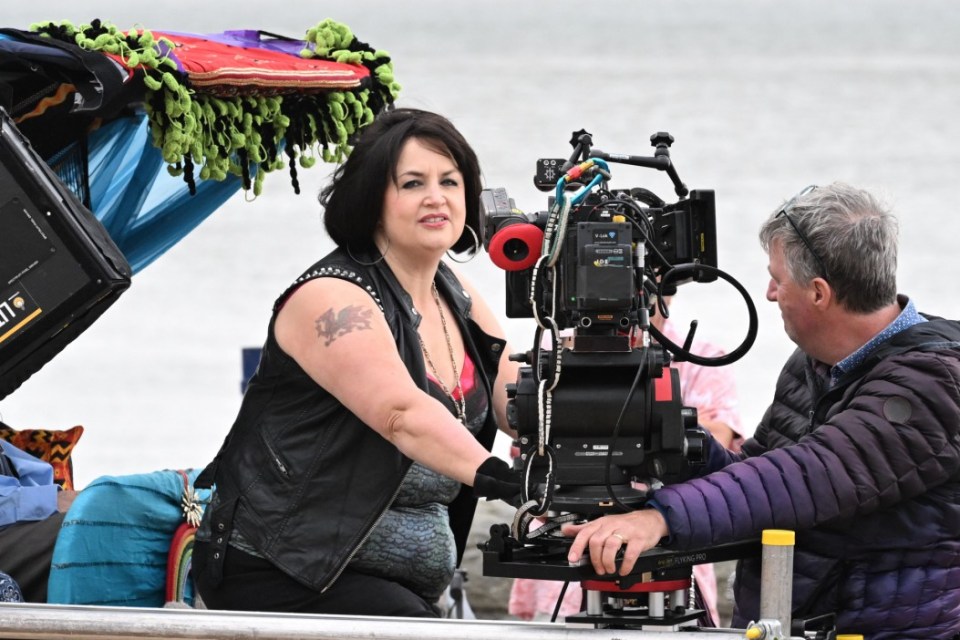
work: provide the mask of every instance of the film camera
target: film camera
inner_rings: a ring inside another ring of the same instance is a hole
[[[535,515],[549,510],[574,512],[587,517],[643,506],[649,486],[686,479],[701,461],[703,434],[697,427],[696,409],[683,406],[677,372],[667,366],[672,359],[716,367],[736,360],[748,350],[756,336],[756,313],[749,296],[740,284],[717,267],[714,191],[686,189],[668,155],[674,137],[662,131],[650,137],[656,152],[650,157],[609,154],[592,147],[592,135],[582,130],[572,134],[573,153],[568,160],[540,159],[534,185],[553,191],[547,212],[520,213],[504,189],[485,190],[481,196],[486,250],[506,274],[507,316],[535,318],[538,324],[534,349],[513,357],[526,363],[515,385],[509,386],[511,425],[517,430],[526,479],[525,498],[536,498]],[[720,358],[706,358],[690,352],[695,324],[682,346],[671,342],[650,324],[652,313],[668,314],[663,299],[685,282],[711,282],[721,278],[731,283],[747,302],[751,325],[747,337],[737,349]],[[679,200],[669,204],[646,188],[616,189],[609,187],[611,162],[663,170],[669,175]]]
[[[570,541],[559,533],[561,523],[644,507],[651,489],[688,478],[703,461],[704,433],[697,427],[697,410],[682,403],[678,373],[668,363],[684,360],[711,367],[739,360],[753,344],[757,328],[756,309],[742,285],[717,267],[714,191],[686,189],[670,159],[671,135],[659,132],[650,137],[655,151],[651,157],[609,154],[592,147],[592,136],[581,129],[571,139],[574,150],[569,159],[540,159],[534,185],[552,192],[546,212],[522,213],[502,188],[481,193],[484,245],[494,263],[506,271],[507,316],[537,320],[533,349],[510,357],[523,363],[516,384],[508,385],[508,418],[518,434],[519,465],[524,471],[523,502],[510,525],[495,525],[483,547],[485,575],[580,581],[588,596],[586,612],[566,620],[599,624],[671,625],[698,618],[704,612],[686,606],[693,564],[733,559],[757,552],[756,544],[740,544],[677,554],[655,548],[640,557],[630,576],[596,576],[589,565],[569,566],[565,557]],[[704,357],[691,352],[695,321],[681,346],[669,340],[650,323],[653,314],[669,315],[663,298],[687,282],[713,282],[720,278],[731,284],[745,300],[749,316],[748,334],[738,347],[722,357]],[[679,199],[669,204],[647,188],[612,188],[610,165],[616,163],[666,171]],[[645,604],[627,612],[623,603],[644,592]],[[611,609],[602,605],[601,593],[617,600]],[[543,525],[530,527],[537,516]]]
[[[525,215],[517,211],[503,188],[487,190],[480,196],[485,215],[485,245],[495,264],[507,272],[507,317],[534,317],[533,304],[557,304],[559,328],[575,327],[585,334],[607,333],[610,327],[627,329],[638,324],[642,300],[638,299],[633,259],[635,251],[651,251],[647,274],[656,277],[675,264],[698,264],[716,268],[717,260],[714,191],[694,191],[689,195],[670,161],[668,148],[674,139],[667,133],[657,133],[651,138],[657,149],[655,157],[611,155],[589,147],[591,136],[583,131],[575,133],[575,155],[587,154],[589,169],[579,169],[571,160],[539,159],[534,184],[542,190],[581,189],[569,198],[561,192],[551,198],[551,211]],[[569,206],[568,218],[564,222],[567,237],[557,238],[554,251],[559,254],[559,296],[555,302],[549,294],[530,295],[531,270],[539,256],[552,211],[558,208],[558,199]],[[609,178],[606,161],[661,168],[670,174],[681,200],[670,206],[646,188],[593,190]],[[697,271],[692,278],[707,283],[717,278],[714,269]],[[584,171],[593,172],[593,178],[586,187],[578,180]],[[536,311],[542,316],[546,310],[543,306]]]
[[[744,287],[717,267],[716,213],[713,190],[687,191],[670,158],[671,134],[653,134],[653,156],[611,155],[593,147],[592,135],[582,130],[572,135],[573,154],[567,159],[539,159],[534,184],[551,194],[546,212],[522,213],[503,189],[486,189],[481,195],[484,245],[494,263],[506,271],[507,316],[537,320],[533,349],[510,357],[523,363],[516,384],[508,385],[508,419],[518,434],[519,465],[523,470],[523,502],[510,525],[495,525],[482,549],[484,575],[581,582],[588,597],[586,611],[567,620],[601,624],[673,624],[696,619],[704,612],[686,606],[692,565],[738,558],[757,549],[735,546],[675,554],[657,549],[642,554],[630,576],[596,576],[588,564],[570,567],[565,557],[570,541],[559,533],[561,523],[644,507],[652,488],[688,478],[704,460],[704,434],[697,426],[697,410],[683,405],[678,372],[668,366],[672,359],[714,367],[736,361],[748,351],[756,336],[758,314]],[[713,282],[719,278],[728,281],[744,299],[750,319],[746,339],[726,356],[708,358],[690,352],[697,323],[693,323],[683,345],[673,343],[650,323],[652,314],[669,315],[664,298],[686,282]],[[669,204],[647,188],[611,188],[611,163],[651,168],[666,172],[679,199]],[[647,595],[641,607],[624,607],[637,589]],[[602,605],[601,593],[618,601],[610,607]],[[538,516],[542,526],[530,527]]]

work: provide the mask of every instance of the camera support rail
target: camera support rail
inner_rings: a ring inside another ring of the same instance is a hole
[[[761,555],[760,540],[751,540],[686,551],[671,551],[658,547],[641,554],[631,572],[627,576],[597,574],[585,558],[580,564],[572,565],[566,560],[570,540],[556,539],[525,545],[512,536],[506,523],[491,527],[489,540],[480,546],[483,560],[483,575],[488,576],[578,582],[586,592],[586,611],[565,618],[568,623],[585,623],[599,626],[664,626],[671,627],[700,618],[704,611],[688,606],[687,594],[691,584],[692,566],[699,564],[720,562]],[[624,603],[635,600],[645,600],[644,604],[631,606]]]

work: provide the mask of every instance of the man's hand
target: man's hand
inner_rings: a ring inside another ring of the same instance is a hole
[[[564,535],[576,537],[568,553],[568,562],[575,563],[579,561],[585,549],[589,548],[590,561],[597,575],[615,574],[616,570],[616,557],[620,547],[626,545],[619,572],[621,576],[629,574],[640,554],[657,545],[662,538],[669,535],[669,529],[662,515],[656,509],[644,509],[628,513],[605,516],[584,524],[564,524],[561,529]]]

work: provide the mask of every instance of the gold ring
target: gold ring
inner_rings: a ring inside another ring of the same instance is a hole
[[[615,537],[619,539],[620,540],[622,544],[626,544],[627,540],[620,534],[617,532],[611,533],[611,537]]]

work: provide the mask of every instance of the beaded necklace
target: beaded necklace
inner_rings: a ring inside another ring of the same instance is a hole
[[[464,393],[460,381],[460,373],[457,366],[451,338],[437,288],[434,282],[432,288],[432,294],[438,309],[441,323],[449,354],[455,381],[454,391],[459,391],[459,399],[454,395],[441,378],[434,364],[422,338],[418,335],[421,348],[427,363],[434,377],[443,391],[453,402],[456,409],[457,417],[466,426],[466,405]]]

